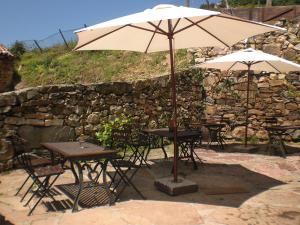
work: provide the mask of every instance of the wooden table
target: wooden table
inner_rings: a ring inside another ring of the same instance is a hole
[[[287,132],[287,131],[292,130],[296,130],[300,129],[300,126],[280,126],[277,125],[273,126],[269,126],[264,128],[267,130],[269,136],[268,151],[271,152],[269,151],[273,148],[279,147],[279,149],[283,157],[286,157],[287,151],[284,142],[284,136],[289,135]]]
[[[195,160],[194,155],[200,160],[194,151],[194,146],[195,142],[199,140],[200,136],[200,132],[199,131],[191,130],[178,130],[177,133],[178,146],[180,146],[180,152],[179,159],[191,159],[193,163],[194,167],[194,169],[197,169],[197,165]],[[166,138],[172,141],[174,138],[174,133],[170,132],[168,128],[163,128],[159,129],[146,129],[142,131],[150,135],[155,135],[161,138],[161,147],[165,153],[165,151],[163,143],[163,139]]]
[[[103,180],[103,185],[109,198],[109,204],[112,204],[112,197],[107,182],[106,175],[106,170],[107,164],[111,158],[116,157],[116,152],[112,150],[107,150],[103,147],[94,144],[83,142],[85,143],[73,142],[54,142],[52,143],[42,143],[41,145],[46,148],[52,153],[61,155],[65,161],[69,161],[71,165],[71,169],[73,174],[75,178],[75,183],[79,185],[78,192],[74,201],[73,208],[73,212],[78,210],[78,203],[80,194],[83,188],[83,171],[85,168],[88,172],[89,179],[93,182],[97,182],[102,170]],[[96,163],[93,167],[87,162],[92,161]],[[101,168],[100,172],[96,170],[99,169],[100,164]],[[104,160],[104,163],[99,160]],[[77,169],[76,171],[75,166]]]

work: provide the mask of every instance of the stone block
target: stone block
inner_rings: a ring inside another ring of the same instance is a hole
[[[26,122],[25,118],[19,117],[6,117],[4,121],[5,124],[18,125],[22,125],[26,124]]]
[[[17,99],[16,95],[9,93],[3,93],[5,94],[0,94],[0,107],[5,106],[9,106],[16,105],[17,103]]]
[[[62,126],[64,121],[63,119],[46,119],[45,122],[45,126]]]
[[[25,124],[35,126],[44,126],[45,125],[45,121],[44,120],[34,119],[25,119]]]
[[[173,180],[173,177],[164,177],[166,178],[162,178],[155,180],[154,184],[157,189],[169,195],[174,196],[178,195],[191,193],[199,191],[198,190],[198,186],[196,183],[189,180],[178,177],[178,182],[175,183]]]

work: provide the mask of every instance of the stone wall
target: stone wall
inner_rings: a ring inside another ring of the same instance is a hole
[[[266,117],[275,116],[279,119],[279,123],[283,125],[300,125],[300,73],[280,74],[261,74],[256,74],[251,83],[250,102],[250,136],[254,135],[263,140],[267,139],[267,132],[262,128],[266,125],[264,122]],[[223,116],[233,121],[232,126],[233,132],[228,132],[226,137],[243,138],[245,128],[242,126],[245,122],[246,88],[246,76],[242,73],[236,72],[230,73],[208,70],[204,76],[204,84],[207,95],[206,102],[206,109],[205,114],[208,116]],[[285,27],[288,31],[273,32],[251,38],[246,42],[237,44],[231,49],[210,48],[194,49],[190,49],[190,52],[194,54],[196,63],[200,63],[212,58],[229,53],[233,50],[243,49],[250,47],[294,61],[300,63],[300,23],[297,21],[288,21],[284,19],[275,23],[278,26]],[[294,135],[293,139],[296,140],[300,138],[300,133],[298,130]]]
[[[11,136],[16,135],[28,141],[27,148],[38,148],[41,142],[52,141],[63,141],[74,140],[84,132],[84,134],[93,137],[95,131],[99,129],[100,122],[112,119],[122,114],[132,117],[134,121],[138,123],[142,126],[153,127],[159,127],[166,126],[171,116],[171,109],[169,75],[158,78],[130,83],[121,82],[83,85],[44,86],[0,94],[0,126],[1,130],[2,146],[0,154],[0,159],[5,160],[11,158],[13,151],[11,144],[6,141]],[[178,97],[177,95],[178,106],[179,122],[183,121],[183,117],[196,119],[200,117],[202,112],[201,81],[201,76],[193,71],[185,71],[178,79]]]

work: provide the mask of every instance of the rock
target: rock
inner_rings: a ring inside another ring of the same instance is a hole
[[[16,105],[17,101],[16,95],[14,94],[8,93],[8,94],[6,93],[2,93],[4,94],[0,94],[0,107],[7,106],[9,106]]]
[[[271,44],[267,44],[263,46],[263,51],[267,53],[279,56],[281,55],[281,46],[280,44],[272,43]]]
[[[270,80],[269,82],[271,87],[280,86],[284,85],[285,84],[284,80]]]
[[[44,126],[45,125],[45,121],[44,120],[34,119],[26,119],[25,122],[25,124],[35,126]]]
[[[10,159],[14,156],[14,150],[13,146],[11,142],[6,140],[7,139],[0,139],[0,161],[6,161]]]
[[[62,126],[64,121],[63,119],[46,119],[45,122],[45,126]]]
[[[68,118],[66,122],[67,125],[75,127],[81,124],[78,122],[80,121],[80,117],[76,114],[71,114]]]
[[[205,62],[205,58],[196,58],[195,61],[196,65],[197,64]]]
[[[88,116],[86,121],[89,123],[94,124],[98,124],[100,123],[101,113],[99,112],[94,112]]]
[[[268,133],[266,130],[260,130],[256,132],[255,135],[258,139],[265,140],[267,140],[269,138]]]
[[[300,51],[300,43],[299,43],[294,46],[294,50],[299,51]]]
[[[240,139],[245,137],[245,126],[238,126],[237,128],[236,126],[232,132],[232,136],[233,138],[237,138]],[[248,137],[253,136],[254,134],[254,130],[248,127]]]
[[[287,48],[287,49],[283,51],[283,57],[286,59],[290,60],[294,60],[297,55],[297,51],[292,48]]]
[[[18,117],[6,117],[4,121],[5,124],[18,125],[22,125],[26,124],[25,119],[26,118]]]
[[[208,115],[215,115],[217,110],[217,107],[213,105],[207,105],[205,109],[205,114]]]
[[[291,111],[299,110],[298,104],[294,103],[288,103],[284,106],[287,107],[285,108]]]
[[[297,141],[299,141],[300,139],[300,130],[295,130],[297,131],[293,132],[292,136],[292,140]]]
[[[30,89],[32,90],[28,90],[27,93],[27,98],[28,100],[33,99],[35,99],[41,96],[37,90],[35,89]]]
[[[258,86],[258,88],[268,88],[270,86],[268,82],[261,82],[257,84]]]
[[[258,110],[254,109],[250,109],[248,112],[250,116],[252,114],[261,116],[265,114],[263,111]]]

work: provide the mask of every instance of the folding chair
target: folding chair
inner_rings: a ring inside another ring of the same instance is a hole
[[[29,172],[21,159],[21,155],[24,153],[25,153],[25,148],[26,142],[25,140],[15,135],[12,136],[8,138],[14,148],[14,152],[13,163],[15,168],[16,166],[16,161],[18,164],[18,166],[20,166],[26,171],[27,175],[26,179],[25,180],[17,190],[17,193],[16,191],[15,196],[17,196],[23,188],[30,178],[33,178]],[[40,157],[35,154],[31,152],[32,153],[26,153],[27,154],[29,154],[31,158],[31,163],[32,167],[36,167],[50,165],[51,163],[52,162],[48,159]],[[26,197],[24,196],[23,196],[22,200]]]
[[[24,206],[26,206],[30,203],[33,198],[39,194],[38,200],[37,201],[27,215],[31,215],[34,210],[39,203],[46,195],[47,194],[52,198],[53,198],[52,193],[51,195],[50,190],[52,186],[57,179],[64,171],[61,165],[51,165],[35,167],[32,164],[32,160],[30,156],[30,154],[24,153],[20,155],[19,160],[22,161],[22,165],[26,168],[26,172],[28,172],[33,180],[32,184],[28,189],[22,199],[23,200],[24,198],[29,192],[33,187],[34,183],[38,186],[34,192],[28,200]],[[52,176],[53,180],[51,181]]]
[[[145,150],[149,147],[148,141],[148,137],[141,134],[139,134],[126,140],[127,145],[129,145],[134,152],[128,157],[118,158],[111,159],[110,162],[114,169],[115,169],[115,173],[113,177],[111,177],[112,181],[113,188],[113,192],[117,191],[121,184],[125,184],[120,189],[120,190],[116,195],[115,200],[116,202],[127,186],[131,186],[139,195],[142,199],[146,199],[144,196],[134,184],[132,181],[135,175],[141,167],[144,161],[145,163],[144,154]],[[140,148],[142,148],[142,152],[139,152]],[[117,174],[119,178],[117,181]],[[131,174],[128,172],[131,171]],[[144,138],[146,138],[146,142]]]

